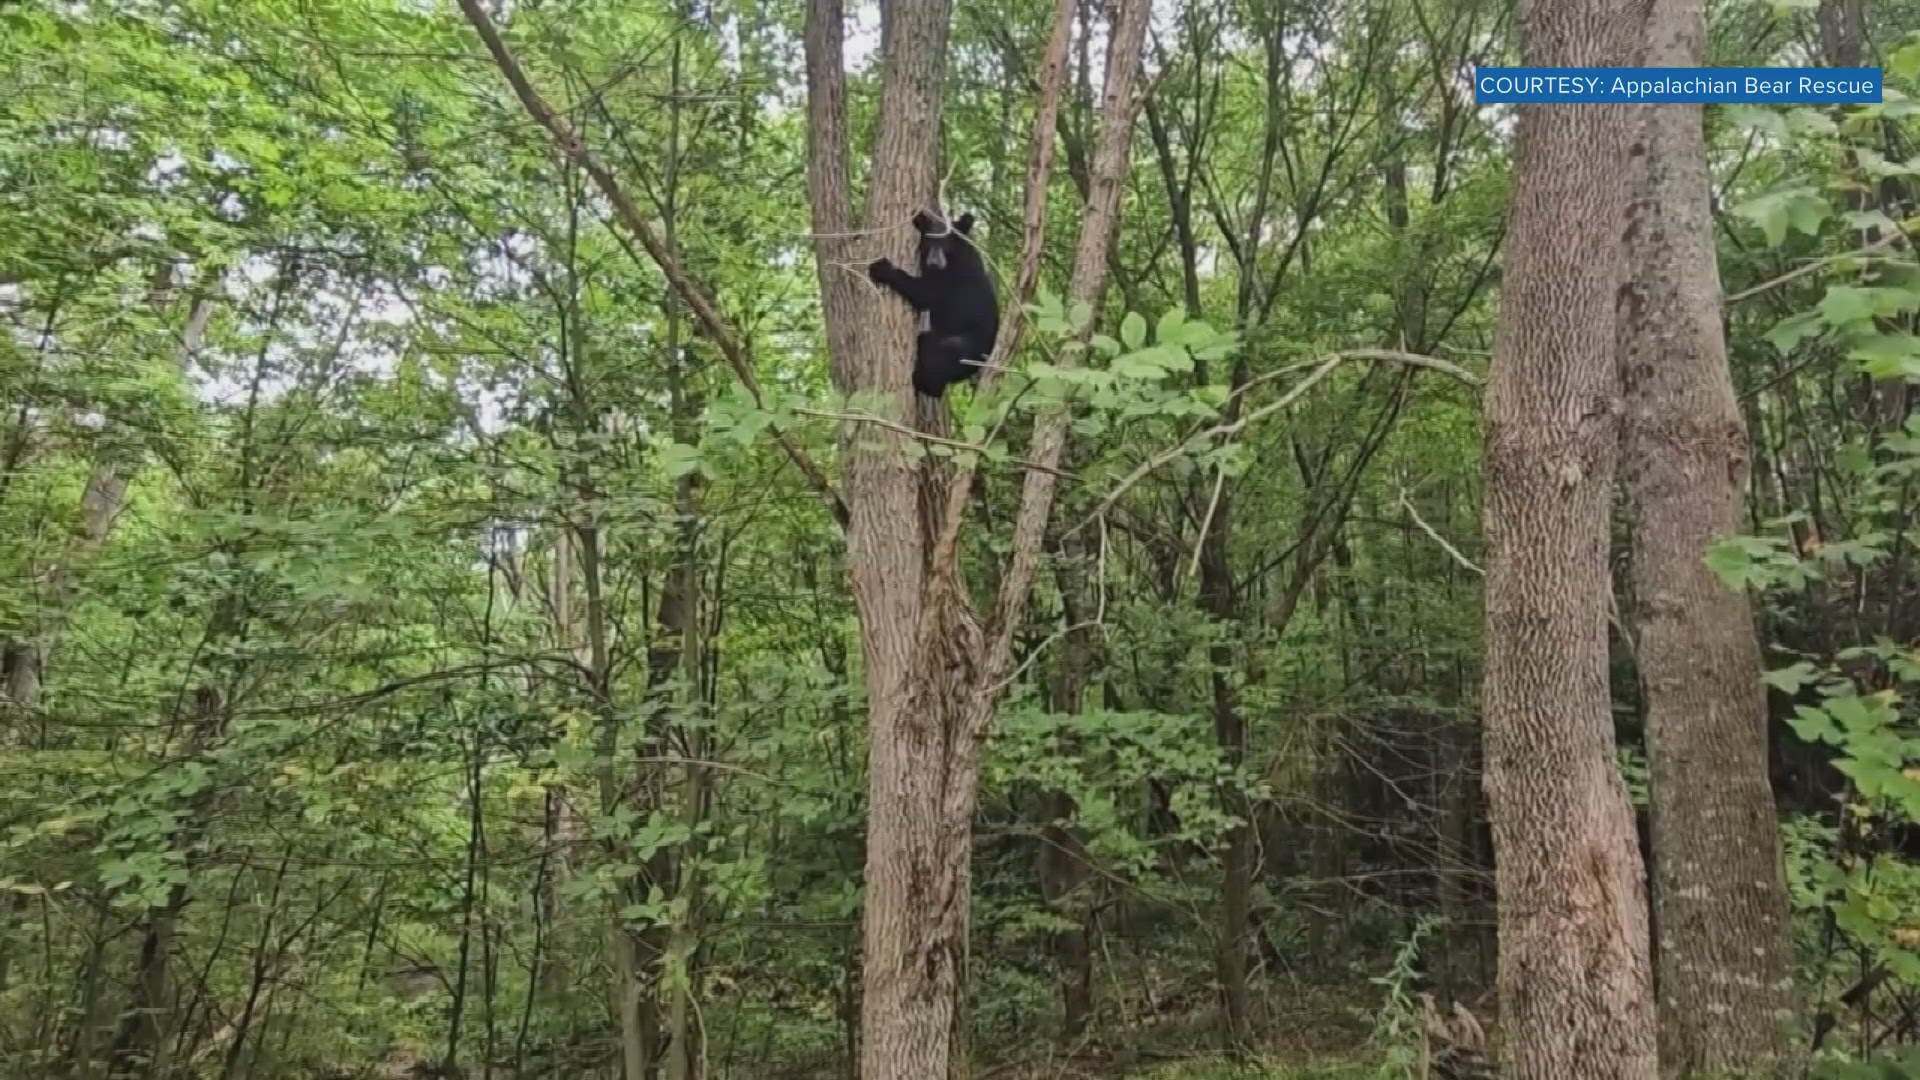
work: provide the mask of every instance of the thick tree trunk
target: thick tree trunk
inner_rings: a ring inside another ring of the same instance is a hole
[[[1499,981],[1506,1075],[1527,1080],[1643,1080],[1657,1074],[1643,873],[1630,808],[1616,762],[1607,677],[1608,521],[1620,421],[1613,342],[1615,296],[1625,277],[1620,231],[1628,198],[1618,176],[1635,113],[1625,105],[1519,106],[1510,225],[1486,433],[1485,532],[1489,555],[1486,585],[1485,782],[1493,824],[1499,898]],[[1527,65],[1625,64],[1634,54],[1643,17],[1632,0],[1531,1],[1523,7]]]
[[[861,1075],[869,1080],[924,1080],[945,1076],[962,944],[946,937],[941,919],[929,911],[944,875],[941,785],[950,721],[939,703],[949,695],[921,693],[921,681],[942,675],[914,670],[915,632],[921,621],[925,558],[919,511],[921,472],[907,453],[906,436],[875,424],[843,428],[842,471],[848,512],[847,559],[862,635],[869,709],[869,796],[863,944]],[[842,45],[844,14],[839,0],[810,0],[805,37],[809,91],[809,182],[819,280],[835,385],[840,391],[884,394],[894,419],[911,424],[917,411],[908,378],[912,323],[906,308],[858,287],[852,276],[865,261],[883,253],[898,259],[912,249],[911,214],[932,202],[951,0],[889,0],[882,5],[882,88],[865,217],[872,247],[853,250]]]
[[[1786,1023],[1792,1018],[1788,904],[1775,809],[1767,772],[1766,708],[1758,648],[1747,598],[1721,584],[1703,559],[1709,543],[1738,531],[1749,470],[1748,443],[1725,352],[1701,106],[1650,105],[1632,150],[1636,190],[1626,235],[1633,286],[1621,296],[1619,361],[1626,406],[1620,477],[1634,510],[1630,614],[1647,712],[1660,1034],[1663,1068],[1672,1075],[1772,1068],[1787,1048]],[[1648,30],[1649,66],[1697,66],[1705,50],[1704,0],[1654,0]]]

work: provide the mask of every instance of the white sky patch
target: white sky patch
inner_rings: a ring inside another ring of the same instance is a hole
[[[880,43],[878,5],[873,3],[860,3],[847,13],[844,46],[844,61],[849,72],[863,71],[870,62],[877,59]]]

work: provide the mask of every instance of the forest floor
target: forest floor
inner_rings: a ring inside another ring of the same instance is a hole
[[[1126,1026],[1101,1030],[1077,1047],[1062,1045],[1034,1049],[1008,1060],[982,1062],[974,1080],[1080,1080],[1097,1077],[1136,1080],[1351,1080],[1372,1075],[1382,1055],[1368,1045],[1369,1027],[1367,1012],[1372,1003],[1356,1000],[1352,987],[1324,988],[1298,986],[1272,992],[1261,1004],[1260,1037],[1248,1058],[1237,1061],[1219,1052],[1219,1013],[1213,1008],[1164,1013]]]

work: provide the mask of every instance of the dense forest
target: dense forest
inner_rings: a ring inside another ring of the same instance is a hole
[[[0,915],[0,1076],[122,1080],[803,1080],[1920,1077],[1920,296],[1920,2],[1895,0],[876,0],[15,0],[0,9]],[[1477,105],[1476,66],[1881,66],[1884,100],[1858,105]],[[998,299],[959,382],[934,399],[913,388],[928,345],[908,297],[915,268],[949,283],[982,267]]]

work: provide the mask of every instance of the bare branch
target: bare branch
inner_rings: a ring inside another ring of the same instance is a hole
[[[1723,303],[1730,304],[1742,301],[1798,279],[1840,261],[1874,255],[1880,251],[1893,246],[1902,239],[1899,233],[1891,233],[1877,241],[1854,250],[1817,259],[1793,270],[1724,298]]]
[[[1091,165],[1087,200],[1068,295],[1073,301],[1096,305],[1105,287],[1110,245],[1117,229],[1137,101],[1134,90],[1150,14],[1149,0],[1118,0],[1113,9],[1099,131]],[[1024,616],[1040,555],[1041,543],[1053,506],[1057,477],[1050,471],[1027,472],[1011,543],[1011,561],[1000,586],[980,668],[980,684],[971,697],[951,757],[949,777],[971,778],[976,767],[980,744],[1012,664],[1013,637]],[[1061,406],[1037,419],[1031,459],[1056,470],[1065,451],[1070,414]],[[965,815],[971,810],[972,783],[949,783],[947,795],[949,813]],[[1091,319],[1082,336],[1092,333]]]
[[[1484,570],[1466,557],[1453,545],[1444,538],[1428,523],[1419,514],[1403,491],[1399,497],[1399,505],[1403,508],[1415,525],[1437,544],[1459,565],[1477,575],[1484,575]]]
[[[804,415],[843,422],[872,424],[923,442],[933,443],[984,454],[990,447],[921,431],[903,423],[870,414],[858,413],[845,413],[796,407],[795,412]],[[1014,463],[1032,469],[1048,469],[1049,467],[1017,458],[1007,458]],[[1073,475],[1065,470],[1049,469],[1057,475],[1070,479]]]
[[[1037,288],[1045,239],[1046,205],[1057,132],[1057,118],[1063,91],[1076,0],[1057,0],[1051,32],[1041,68],[1040,94],[1033,121],[1033,139],[1026,176],[1022,250],[1015,285],[993,352],[979,382],[983,389],[997,385],[1024,336],[1026,328],[1026,308]],[[944,516],[928,563],[938,573],[956,573],[958,537],[978,468],[971,466],[960,469],[949,483]]]

